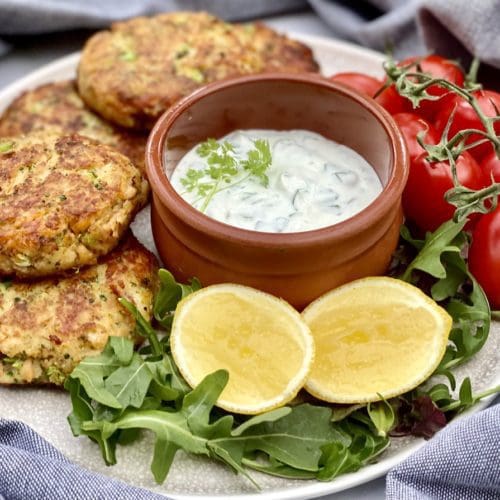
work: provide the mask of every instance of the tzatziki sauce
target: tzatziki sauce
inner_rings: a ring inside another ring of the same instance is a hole
[[[258,129],[235,131],[218,140],[219,145],[226,141],[232,145],[230,154],[237,166],[246,160],[250,150],[255,149],[255,140],[267,140],[272,159],[266,170],[267,181],[265,185],[260,178],[248,174],[247,170],[241,168],[218,187],[208,201],[205,192],[198,187],[203,183],[207,186],[213,185],[214,179],[209,175],[207,159],[199,155],[196,146],[183,157],[172,173],[170,181],[175,190],[190,204],[210,217],[226,224],[249,230],[277,233],[284,233],[308,231],[336,224],[353,216],[368,206],[382,191],[381,182],[372,166],[360,155],[350,148],[328,139],[319,134],[305,130],[280,131]],[[196,189],[187,183],[188,170],[196,180]]]

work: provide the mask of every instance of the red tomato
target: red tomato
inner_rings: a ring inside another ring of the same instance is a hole
[[[460,131],[466,129],[475,129],[484,130],[482,123],[471,105],[464,99],[458,96],[454,96],[438,114],[435,121],[436,130],[441,134],[445,127],[453,110],[456,105],[456,109],[451,126],[447,137],[451,138]],[[500,112],[500,94],[494,91],[480,90],[472,93],[476,98],[481,109],[486,116],[493,117],[498,115],[497,110]],[[493,146],[490,144],[486,143],[469,150],[469,151],[478,161],[491,151]],[[477,134],[473,134],[468,138],[467,143],[471,143],[481,139],[481,135]],[[494,126],[496,134],[500,136],[500,120]]]
[[[382,106],[391,114],[393,115],[397,113],[410,112],[413,110],[411,102],[407,99],[401,96],[397,91],[394,85],[392,85],[384,90],[381,94],[376,97],[376,101]]]
[[[353,72],[345,72],[343,73],[338,73],[329,77],[329,80],[342,83],[357,91],[370,97],[373,97],[376,93],[383,85],[383,81],[379,80],[375,78],[361,73]]]
[[[419,64],[421,71],[428,74],[434,78],[442,78],[461,87],[464,82],[464,76],[459,66],[454,62],[437,55],[430,55],[420,60]],[[450,91],[436,84],[426,88],[429,95],[441,97],[437,100],[433,101],[429,100],[422,101],[417,109],[416,107],[414,112],[431,121],[446,102],[449,97]],[[400,62],[399,66],[406,66],[419,59],[415,57]],[[442,97],[448,94],[447,98]]]
[[[384,85],[384,81],[361,73],[353,72],[347,72],[343,73],[338,73],[329,77],[329,80],[342,83],[368,96],[373,97],[380,89]],[[376,97],[376,101],[386,109],[391,114],[409,111],[412,109],[411,103],[405,98],[401,97],[397,92],[393,84]]]
[[[436,84],[431,86],[426,90],[430,95],[437,96],[441,96],[438,100],[434,101],[427,100],[420,103],[419,107],[414,109],[413,106],[409,100],[400,96],[393,85],[377,97],[377,101],[388,111],[392,114],[404,112],[412,112],[418,114],[428,120],[432,121],[437,112],[445,104],[449,97],[449,91]],[[454,62],[437,55],[430,55],[421,59],[419,63],[421,70],[435,78],[443,78],[462,87],[464,80],[464,75],[458,66]],[[419,59],[415,57],[400,62],[398,66],[406,66]],[[410,71],[417,71],[416,67]]]
[[[426,159],[426,152],[411,162],[408,181],[403,194],[403,206],[406,217],[414,221],[421,230],[428,231],[433,231],[443,223],[453,217],[455,207],[447,203],[444,198],[445,193],[453,187],[452,173],[448,162],[429,163]],[[460,183],[472,189],[479,189],[489,184],[483,173],[482,169],[470,154],[464,152],[457,160],[457,172]]]
[[[408,149],[411,162],[412,161],[425,151],[420,145],[417,140],[417,134],[423,131],[427,132],[424,138],[424,142],[431,144],[437,144],[439,141],[439,136],[433,126],[417,115],[412,113],[396,113],[393,117],[402,133],[405,139]]]
[[[484,290],[490,302],[492,308],[496,309],[500,308],[500,206],[492,212],[481,217],[477,223],[472,234],[472,242],[469,251],[468,262],[470,271],[478,281]]]
[[[500,160],[497,156],[496,152],[493,150],[485,156],[482,160],[481,165],[486,176],[490,179],[493,177],[494,182],[500,182]]]

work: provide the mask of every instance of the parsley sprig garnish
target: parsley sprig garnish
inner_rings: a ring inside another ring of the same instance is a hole
[[[267,187],[269,182],[267,171],[272,162],[269,141],[260,139],[254,140],[254,149],[248,150],[246,159],[240,160],[237,156],[233,145],[227,141],[219,142],[215,139],[211,138],[197,146],[196,152],[199,156],[206,159],[207,167],[203,169],[190,168],[181,181],[187,192],[195,192],[199,197],[194,204],[201,202],[200,211],[204,212],[212,199],[219,192],[235,185],[251,177],[255,177],[263,186]],[[245,176],[241,177],[241,172],[247,172]]]

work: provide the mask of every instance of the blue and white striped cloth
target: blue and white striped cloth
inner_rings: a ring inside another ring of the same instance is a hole
[[[25,424],[0,418],[0,500],[125,500],[164,500],[166,498],[143,489],[134,487],[102,475],[91,472],[72,463],[42,437]]]
[[[389,472],[386,481],[386,500],[500,500],[500,403],[489,408],[451,423],[437,434],[421,449]]]
[[[387,476],[386,495],[387,500],[498,500],[500,496],[500,403],[490,408],[449,424],[416,453],[391,470]],[[19,422],[0,419],[0,500],[66,500],[70,499],[87,500],[156,500],[165,498],[143,489],[137,488],[86,470],[72,463],[50,444],[27,426]]]

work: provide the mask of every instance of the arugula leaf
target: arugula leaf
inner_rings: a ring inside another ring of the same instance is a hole
[[[158,273],[160,285],[160,288],[154,299],[153,310],[154,317],[159,324],[168,331],[170,330],[177,303],[185,297],[201,288],[201,284],[197,278],[193,278],[187,285],[178,283],[170,272],[164,269],[160,269]]]
[[[167,437],[164,437],[157,433],[157,438],[154,447],[153,458],[151,466],[151,470],[154,478],[157,483],[160,484],[164,482],[166,478],[179,447],[175,444],[169,441]]]
[[[175,364],[171,356],[165,353],[163,359],[163,363],[167,371],[170,375],[170,383],[173,389],[178,390],[181,394],[185,394],[191,390],[191,388],[183,378],[180,373]]]
[[[86,421],[81,424],[81,428],[85,431],[99,431],[103,437],[113,437],[118,430],[129,429],[146,429],[155,433],[156,439],[152,468],[156,480],[164,480],[177,450],[181,448],[188,452],[210,456],[207,437],[197,434],[193,430],[202,430],[201,434],[224,436],[228,436],[232,425],[232,417],[228,415],[212,423],[209,423],[210,412],[216,400],[227,383],[227,372],[221,370],[204,378],[195,391],[189,392],[189,398],[185,397],[182,407],[179,411],[169,410],[128,410],[113,421]]]
[[[144,411],[132,410],[126,412],[121,416],[112,422],[103,421],[91,422],[87,421],[82,424],[83,430],[99,430],[106,434],[112,434],[119,429],[135,429],[139,428],[151,430],[161,438],[178,446],[191,453],[208,455],[205,439],[192,434],[188,428],[185,416],[181,413],[161,410],[148,410]]]
[[[469,270],[462,255],[467,244],[467,236],[462,232],[466,221],[457,223],[451,220],[443,224],[433,234],[427,234],[425,241],[412,239],[407,227],[402,230],[402,237],[413,246],[419,249],[419,253],[408,266],[400,279],[410,282],[421,279],[422,273],[435,280],[430,288],[430,293],[433,299],[441,302],[445,301],[444,306],[452,317],[454,321],[452,330],[449,337],[450,342],[445,355],[435,373],[440,373],[451,377],[450,368],[463,363],[469,359],[482,348],[488,337],[491,321],[491,311],[485,294]]]
[[[347,435],[351,436],[351,440],[349,444],[338,442],[329,443],[322,448],[322,456],[320,461],[321,469],[317,475],[317,479],[325,481],[329,481],[341,474],[358,470],[365,464],[371,461],[383,451],[386,449],[390,442],[388,436],[378,436],[373,434],[370,427],[353,421],[348,418],[339,423],[339,428]]]
[[[488,337],[491,324],[491,315],[488,301],[484,292],[473,276],[467,269],[462,261],[460,268],[470,281],[472,287],[466,299],[468,303],[455,297],[451,299],[447,307],[448,311],[454,319],[454,325],[449,338],[453,345],[447,349],[448,355],[440,364],[438,371],[445,371],[456,365],[461,364],[469,359],[482,348]]]
[[[159,342],[157,333],[156,333],[151,325],[142,315],[138,310],[133,303],[122,297],[118,299],[121,305],[125,307],[132,315],[136,321],[136,332],[142,336],[148,339],[150,345],[153,353],[156,356],[162,356],[162,349]]]
[[[208,449],[210,450],[211,456],[220,460],[225,463],[244,476],[258,489],[260,489],[259,485],[253,479],[244,468],[241,463],[243,459],[242,456],[241,447],[236,443],[232,446],[220,447],[215,441],[209,441],[207,444]]]
[[[332,407],[332,422],[339,422],[353,413],[357,410],[365,407],[367,404],[359,404],[343,405],[337,404]]]
[[[105,387],[120,403],[124,408],[130,406],[137,408],[141,407],[148,390],[153,376],[148,366],[141,357],[136,352],[127,366],[123,366],[114,371],[104,382]]]
[[[83,431],[81,427],[82,422],[93,419],[94,410],[91,404],[91,400],[81,389],[81,384],[79,380],[68,377],[65,381],[64,387],[70,394],[73,409],[72,413],[68,416],[68,420],[71,429],[74,436],[78,436],[83,434]]]
[[[255,451],[261,451],[284,464],[298,469],[312,471],[318,470],[318,463],[322,453],[320,447],[332,441],[338,441],[345,444],[349,443],[349,437],[331,423],[331,409],[324,407],[305,404],[294,407],[287,415],[275,421],[265,421],[252,426],[235,436],[215,440],[218,445],[224,448],[229,444],[233,447],[239,441],[244,450],[245,454]]]
[[[417,269],[425,272],[436,278],[446,278],[446,269],[441,260],[442,255],[447,252],[460,252],[460,247],[453,243],[455,239],[461,232],[465,225],[466,221],[458,223],[451,220],[446,222],[434,232],[427,234],[424,244],[419,243],[419,252],[415,259],[410,263],[401,278],[405,281],[411,282],[412,272]],[[402,232],[402,237],[408,237],[408,230]],[[408,238],[410,242],[414,243],[416,241]]]
[[[162,401],[175,401],[189,390],[189,386],[180,390],[177,386],[176,388],[172,382],[172,372],[169,368],[169,365],[166,365],[164,360],[160,360],[154,362],[148,361],[146,362],[152,375],[152,380],[149,386],[149,393],[156,398]]]
[[[245,431],[252,427],[260,424],[266,422],[274,422],[279,419],[290,414],[292,410],[290,407],[284,406],[268,412],[260,414],[250,418],[230,432],[232,436],[238,436],[242,435]]]
[[[113,351],[119,363],[123,366],[128,365],[131,361],[134,354],[134,344],[129,339],[125,337],[121,337],[111,336],[109,339],[109,346]]]
[[[328,444],[323,447],[323,462],[321,470],[317,475],[317,479],[324,481],[329,481],[341,474],[352,471],[358,470],[363,464],[361,460],[355,456],[355,454],[350,452],[349,447],[346,446],[339,443],[334,442]]]
[[[89,397],[111,408],[119,409],[123,408],[121,404],[112,393],[109,392],[105,386],[104,381],[104,370],[100,364],[94,364],[91,357],[84,360],[72,371],[70,378],[79,380]]]
[[[116,457],[115,452],[117,440],[110,440],[103,438],[100,432],[92,430],[85,430],[83,427],[86,422],[94,419],[96,411],[93,407],[90,399],[83,389],[79,379],[72,379],[68,377],[65,382],[64,387],[70,394],[73,409],[71,414],[68,417],[68,422],[74,436],[86,435],[98,444],[105,462],[110,465],[116,463]]]
[[[441,302],[453,297],[457,294],[464,281],[464,270],[460,268],[460,262],[461,258],[459,254],[451,254],[447,256],[447,260],[450,265],[447,266],[447,272],[446,276],[440,279],[431,286],[431,294],[434,300]]]
[[[313,479],[317,477],[317,472],[315,471],[302,470],[283,464],[276,460],[270,460],[266,461],[243,457],[242,464],[257,471],[267,474],[290,479]]]
[[[79,363],[78,367],[82,369],[103,377],[107,376],[113,372],[113,371],[122,366],[122,364],[111,346],[111,336],[101,354],[93,356],[90,356],[84,359]]]
[[[199,385],[184,397],[181,411],[186,415],[188,425],[192,432],[207,439],[211,439],[217,436],[229,436],[233,425],[233,418],[230,414],[222,417],[212,424],[210,423],[210,413],[217,400],[227,383],[229,378],[229,373],[225,370],[219,370],[207,376],[205,384]]]

